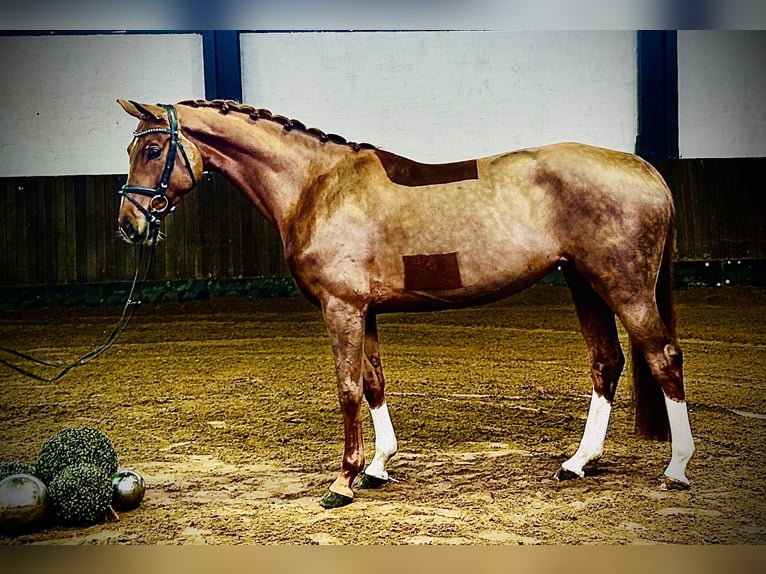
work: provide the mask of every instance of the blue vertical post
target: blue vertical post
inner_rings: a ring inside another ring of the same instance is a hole
[[[647,160],[679,158],[678,134],[678,82],[677,37],[676,31],[660,31],[639,31],[637,37],[638,112],[638,134],[636,144],[636,153]]]
[[[239,30],[206,30],[201,33],[203,40],[203,51],[205,82],[205,96],[207,100],[220,99],[242,100],[242,81]]]

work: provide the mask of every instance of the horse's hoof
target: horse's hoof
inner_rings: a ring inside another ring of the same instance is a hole
[[[663,491],[682,491],[690,489],[690,484],[671,478],[667,476],[663,476],[660,484],[659,489]]]
[[[382,487],[391,481],[377,477],[371,475],[363,474],[360,479],[358,488],[365,489],[377,489]]]
[[[554,478],[560,482],[577,479],[582,478],[578,474],[567,469],[561,466],[558,471],[555,473]]]
[[[353,498],[330,491],[319,501],[321,506],[326,509],[339,508],[345,506],[349,504],[353,501]]]

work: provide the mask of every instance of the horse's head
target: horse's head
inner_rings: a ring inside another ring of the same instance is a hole
[[[149,105],[119,99],[118,102],[126,112],[140,120],[137,130],[133,134],[134,138],[128,148],[130,162],[127,182],[118,193],[122,196],[119,214],[118,225],[121,236],[130,243],[155,242],[160,222],[165,216],[172,211],[182,196],[192,190],[202,176],[203,164],[199,149],[182,134],[175,108],[169,105]]]

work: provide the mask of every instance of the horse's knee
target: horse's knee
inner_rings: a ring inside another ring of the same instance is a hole
[[[363,385],[357,383],[351,380],[347,379],[338,383],[338,395],[341,406],[345,413],[347,410],[354,411],[358,409],[363,395]]]

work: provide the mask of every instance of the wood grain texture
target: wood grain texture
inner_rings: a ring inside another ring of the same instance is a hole
[[[116,233],[116,215],[119,202],[116,191],[124,181],[124,175],[2,178],[0,181],[0,285],[43,285],[121,282],[131,280],[134,267],[134,250],[118,239]],[[153,278],[158,280],[221,279],[288,276],[279,237],[239,192],[221,176],[210,173],[163,224],[164,240],[160,243]],[[766,158],[742,158],[738,159],[685,159],[656,162],[656,166],[667,180],[674,194],[676,206],[676,259],[684,261],[742,259],[766,259]]]

